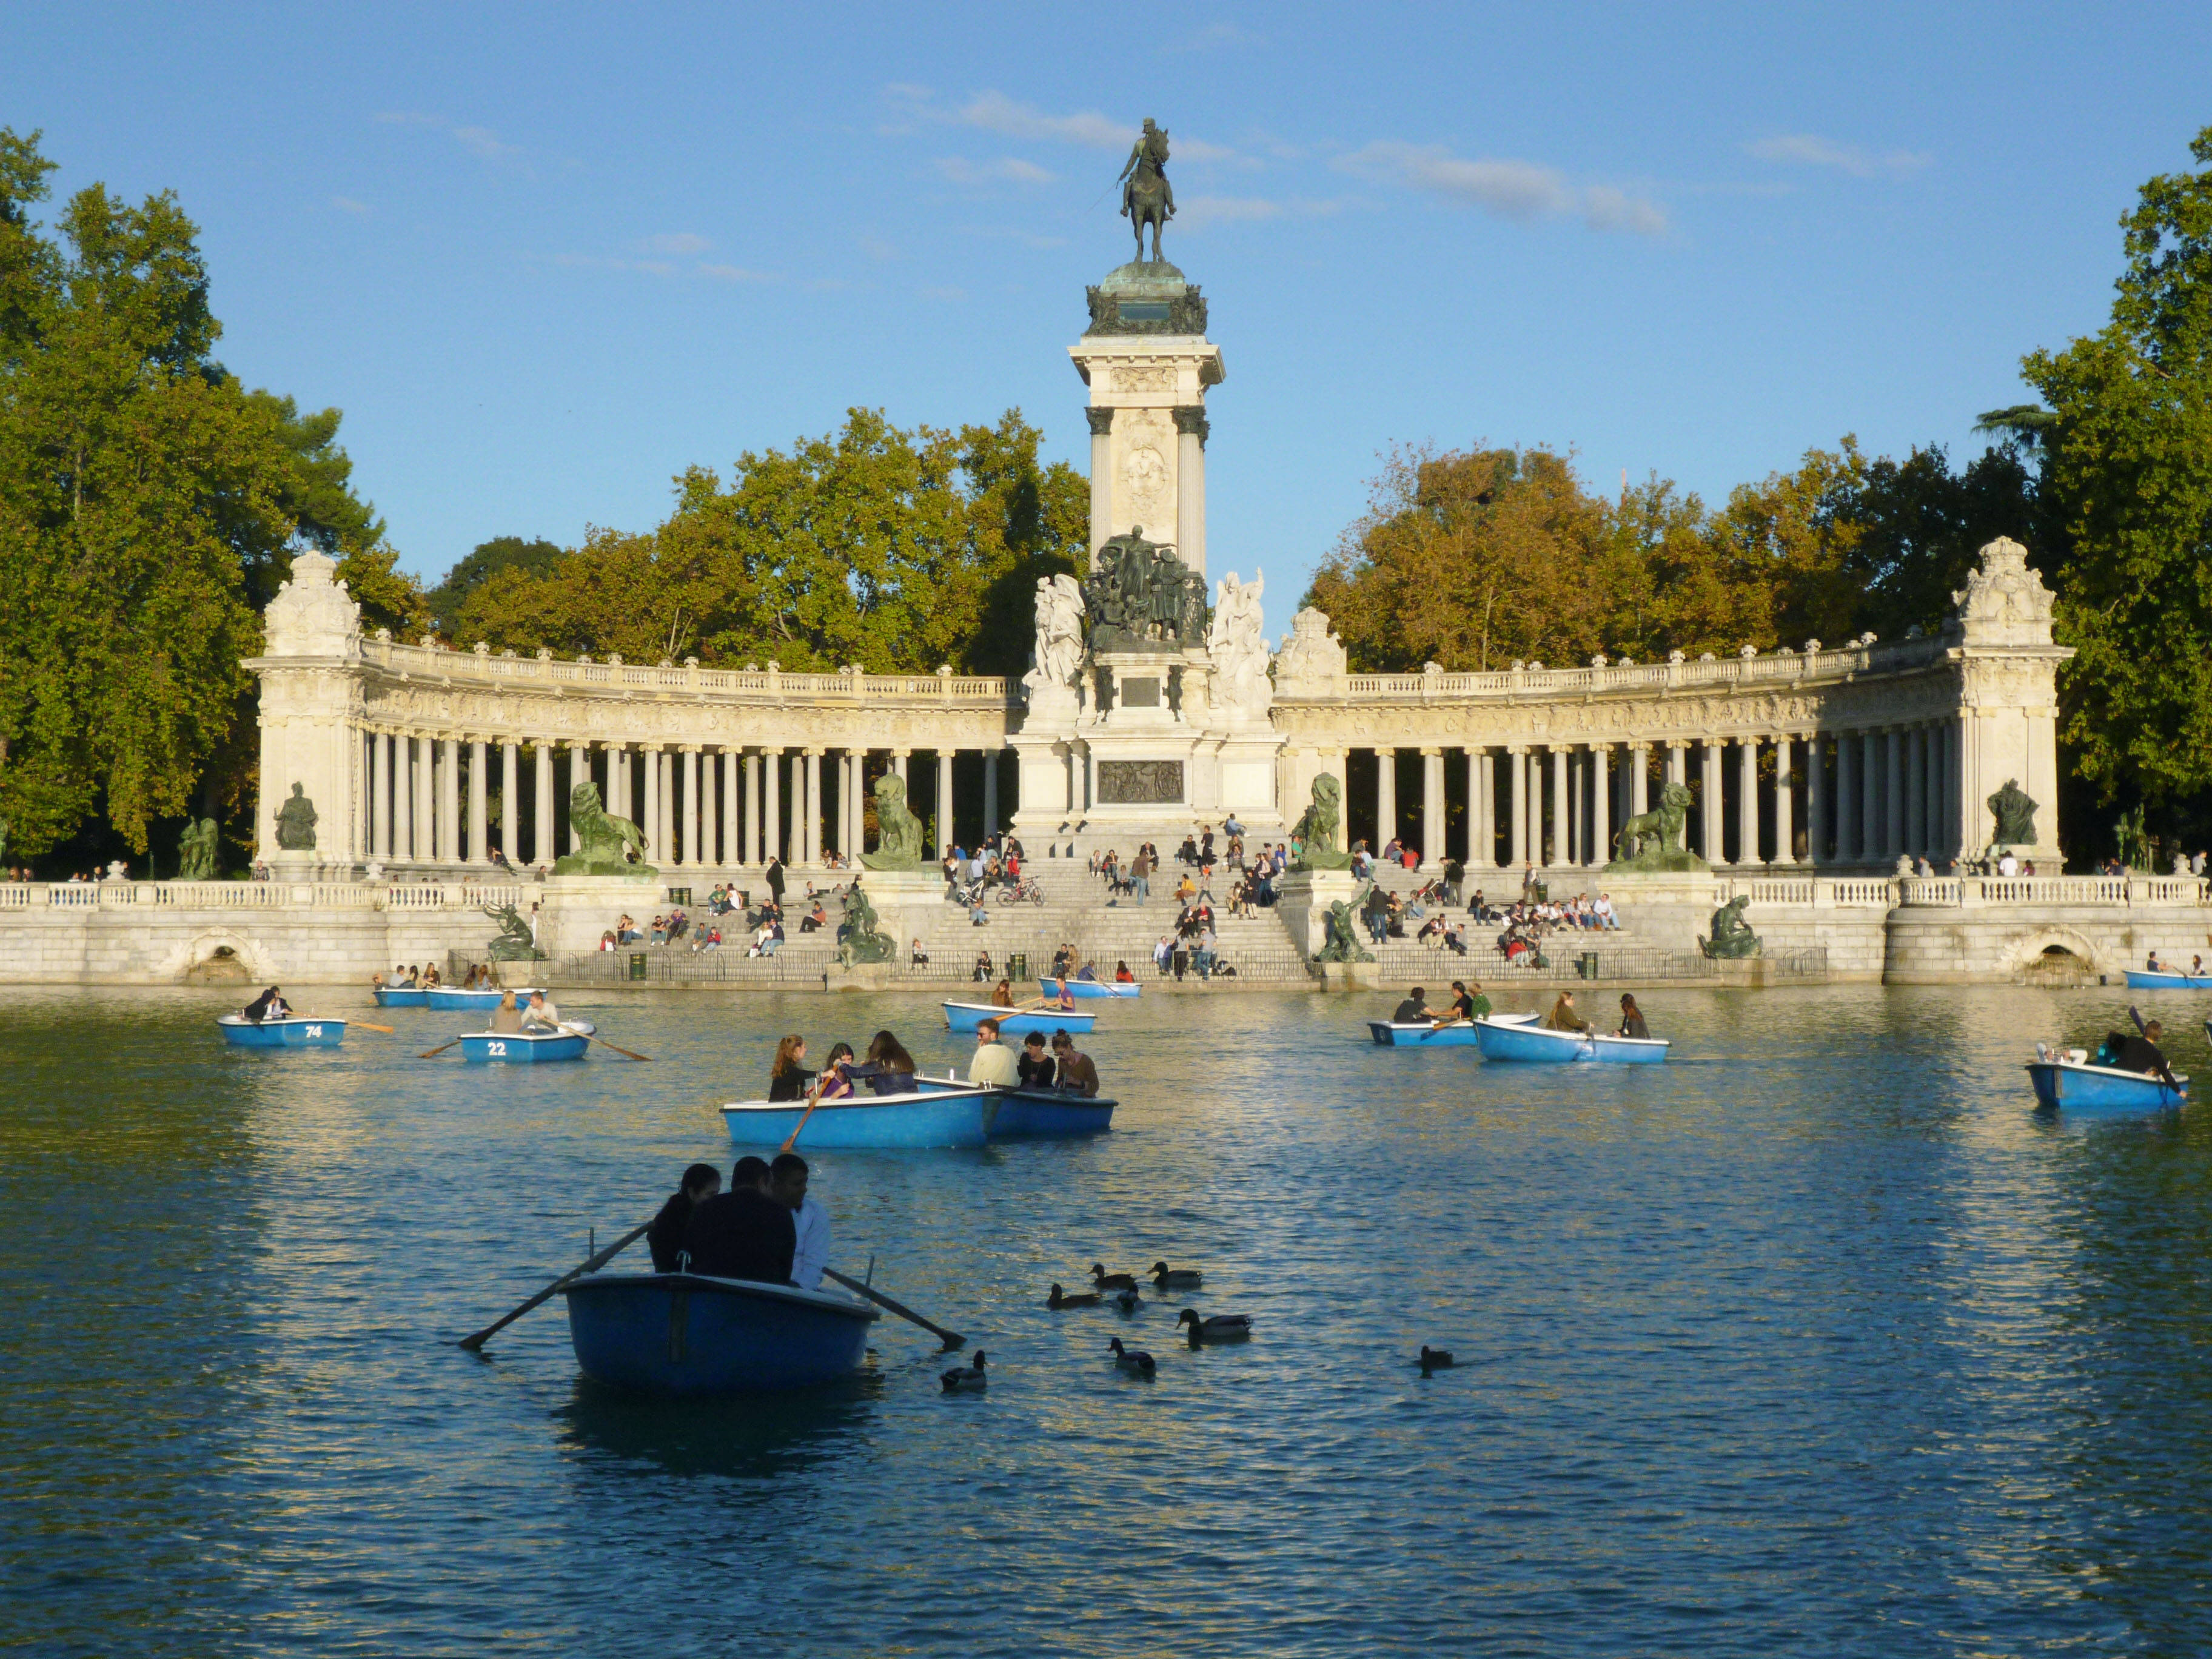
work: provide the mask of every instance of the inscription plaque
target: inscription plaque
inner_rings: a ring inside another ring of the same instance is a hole
[[[1184,800],[1184,763],[1178,760],[1100,760],[1097,765],[1097,797],[1101,805],[1152,805],[1179,804]]]
[[[1128,708],[1156,708],[1161,706],[1160,682],[1157,678],[1146,677],[1121,678],[1117,676],[1117,687],[1121,704]]]

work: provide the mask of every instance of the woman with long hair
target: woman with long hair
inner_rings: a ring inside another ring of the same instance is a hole
[[[864,1062],[847,1067],[845,1075],[855,1084],[866,1083],[876,1096],[902,1095],[914,1092],[915,1060],[892,1032],[885,1029],[876,1033],[869,1044]]]
[[[1650,1032],[1632,994],[1624,993],[1620,999],[1622,1015],[1621,1024],[1615,1035],[1624,1038],[1649,1039]]]
[[[827,1100],[849,1097],[855,1092],[848,1075],[848,1068],[854,1058],[854,1049],[848,1042],[838,1042],[830,1050],[823,1069],[824,1081],[821,1091],[821,1099]]]
[[[780,1039],[772,1068],[768,1097],[771,1102],[805,1099],[817,1074],[803,1066],[806,1047],[802,1036],[793,1033]]]

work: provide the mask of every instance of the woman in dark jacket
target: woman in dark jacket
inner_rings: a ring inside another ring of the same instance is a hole
[[[805,1099],[817,1074],[803,1066],[806,1047],[803,1037],[795,1034],[781,1038],[773,1065],[768,1097],[771,1102]]]
[[[678,1259],[694,1206],[720,1190],[721,1178],[714,1166],[702,1163],[687,1167],[678,1190],[667,1200],[648,1229],[647,1242],[655,1273],[664,1273],[679,1272]]]
[[[1649,1040],[1650,1031],[1632,994],[1623,994],[1621,997],[1622,1020],[1616,1035],[1621,1037]]]
[[[878,1031],[872,1040],[864,1062],[847,1068],[845,1075],[856,1085],[866,1083],[875,1096],[908,1094],[914,1091],[915,1060],[893,1034],[886,1030]]]

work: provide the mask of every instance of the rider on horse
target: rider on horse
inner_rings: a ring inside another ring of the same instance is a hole
[[[1127,217],[1133,213],[1133,193],[1146,161],[1166,192],[1164,212],[1170,218],[1175,212],[1171,185],[1166,178],[1165,165],[1169,158],[1169,135],[1150,118],[1145,118],[1142,135],[1137,139],[1120,177],[1125,182],[1121,213]]]

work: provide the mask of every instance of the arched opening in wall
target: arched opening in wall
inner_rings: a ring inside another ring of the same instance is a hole
[[[250,982],[247,964],[230,945],[219,945],[189,967],[185,975],[185,983],[195,985],[245,984]]]
[[[2087,984],[2094,977],[2094,966],[2064,945],[2050,942],[2024,964],[2019,978],[2027,985],[2047,988],[2062,988]]]

